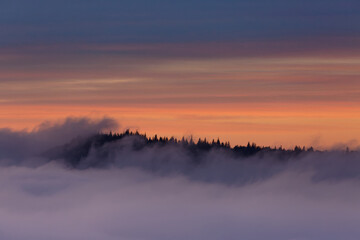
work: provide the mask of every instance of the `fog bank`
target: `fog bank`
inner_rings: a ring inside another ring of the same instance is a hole
[[[87,140],[99,132],[117,128],[117,123],[109,118],[97,121],[86,119],[68,119],[61,123],[44,125],[30,132],[16,132],[0,129],[0,239],[11,240],[33,239],[42,240],[64,240],[101,239],[106,240],[161,239],[267,239],[282,240],[359,239],[360,233],[358,226],[360,219],[360,156],[358,152],[327,151],[323,152],[280,153],[272,151],[260,152],[250,156],[235,155],[226,148],[214,147],[207,151],[192,150],[180,144],[139,144],[144,140],[136,136],[126,136],[120,140],[107,142],[97,145]],[[66,163],[75,156],[81,156],[74,166]],[[81,152],[85,145],[88,151]]]

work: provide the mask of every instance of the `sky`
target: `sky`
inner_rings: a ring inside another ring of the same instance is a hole
[[[249,141],[264,145],[292,147],[296,145],[314,146],[320,148],[329,148],[346,145],[356,147],[360,143],[360,2],[355,0],[304,0],[260,0],[232,1],[221,0],[147,1],[143,0],[107,1],[93,0],[51,1],[2,0],[0,4],[0,128],[25,129],[29,131],[45,120],[53,121],[70,116],[95,118],[112,117],[119,121],[121,129],[128,128],[137,129],[150,135],[155,134],[178,137],[192,135],[196,137],[220,138],[233,144],[245,144]]]

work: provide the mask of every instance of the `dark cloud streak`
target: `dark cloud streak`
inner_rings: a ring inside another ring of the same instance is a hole
[[[269,2],[261,0],[253,1],[183,1],[179,2],[159,1],[105,1],[31,1],[19,1],[2,1],[0,23],[6,31],[2,31],[0,44],[4,45],[11,44],[38,43],[42,44],[60,42],[71,42],[76,41],[84,43],[89,42],[98,43],[115,42],[129,43],[170,42],[217,41],[267,39],[286,39],[298,37],[341,36],[359,36],[358,13],[360,6],[357,1],[352,0],[342,1],[290,1],[278,0]]]

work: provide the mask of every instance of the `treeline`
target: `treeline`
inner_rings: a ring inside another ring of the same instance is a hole
[[[192,136],[188,138],[183,137],[180,139],[173,137],[158,137],[158,135],[154,135],[153,137],[149,137],[148,138],[146,134],[142,134],[137,131],[134,132],[129,130],[127,130],[122,133],[100,133],[94,137],[96,144],[101,145],[108,142],[116,141],[128,136],[135,136],[140,138],[144,140],[147,145],[155,145],[178,144],[187,147],[193,147],[204,150],[209,150],[213,148],[222,148],[232,150],[236,152],[242,152],[246,155],[251,155],[261,151],[273,151],[290,152],[299,153],[308,151],[312,152],[314,151],[313,147],[306,148],[305,146],[295,146],[294,149],[286,149],[281,146],[272,148],[272,147],[259,146],[254,143],[249,143],[245,146],[241,146],[237,145],[232,148],[229,141],[225,142],[222,141],[218,138],[217,140],[213,139],[209,142],[206,138],[194,140]]]
[[[131,148],[130,151],[140,151],[147,148],[158,147],[160,152],[162,147],[169,146],[180,148],[184,151],[192,158],[194,163],[199,163],[206,157],[206,153],[213,150],[220,151],[235,158],[246,158],[256,155],[261,157],[267,154],[276,154],[276,159],[282,160],[286,160],[301,154],[314,151],[312,147],[307,149],[304,147],[297,146],[291,150],[280,147],[263,147],[259,146],[254,143],[249,143],[245,146],[238,146],[231,147],[230,142],[224,142],[219,139],[213,139],[209,141],[205,138],[195,140],[191,137],[178,139],[174,137],[159,137],[156,135],[152,137],[148,137],[146,134],[142,134],[136,131],[127,130],[121,133],[99,133],[87,139],[77,139],[65,145],[49,150],[44,154],[52,159],[64,159],[71,167],[77,167],[82,160],[88,157],[92,148],[96,149],[100,149],[105,145],[111,143],[122,143],[122,140],[129,139],[131,140],[126,142],[126,147]],[[106,159],[106,151],[101,151],[104,155],[103,159]]]

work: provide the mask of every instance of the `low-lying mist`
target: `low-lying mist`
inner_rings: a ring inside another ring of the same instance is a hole
[[[225,144],[211,143],[207,145],[202,142],[196,144],[174,140],[149,140],[138,134],[109,135],[100,133],[116,129],[119,125],[113,120],[68,119],[54,124],[46,123],[29,132],[0,129],[0,239],[56,239],[104,239],[157,239],[274,239],[278,240],[359,239],[360,231],[358,224],[360,220],[360,154],[356,151],[313,151],[261,148],[254,146],[231,148]]]

